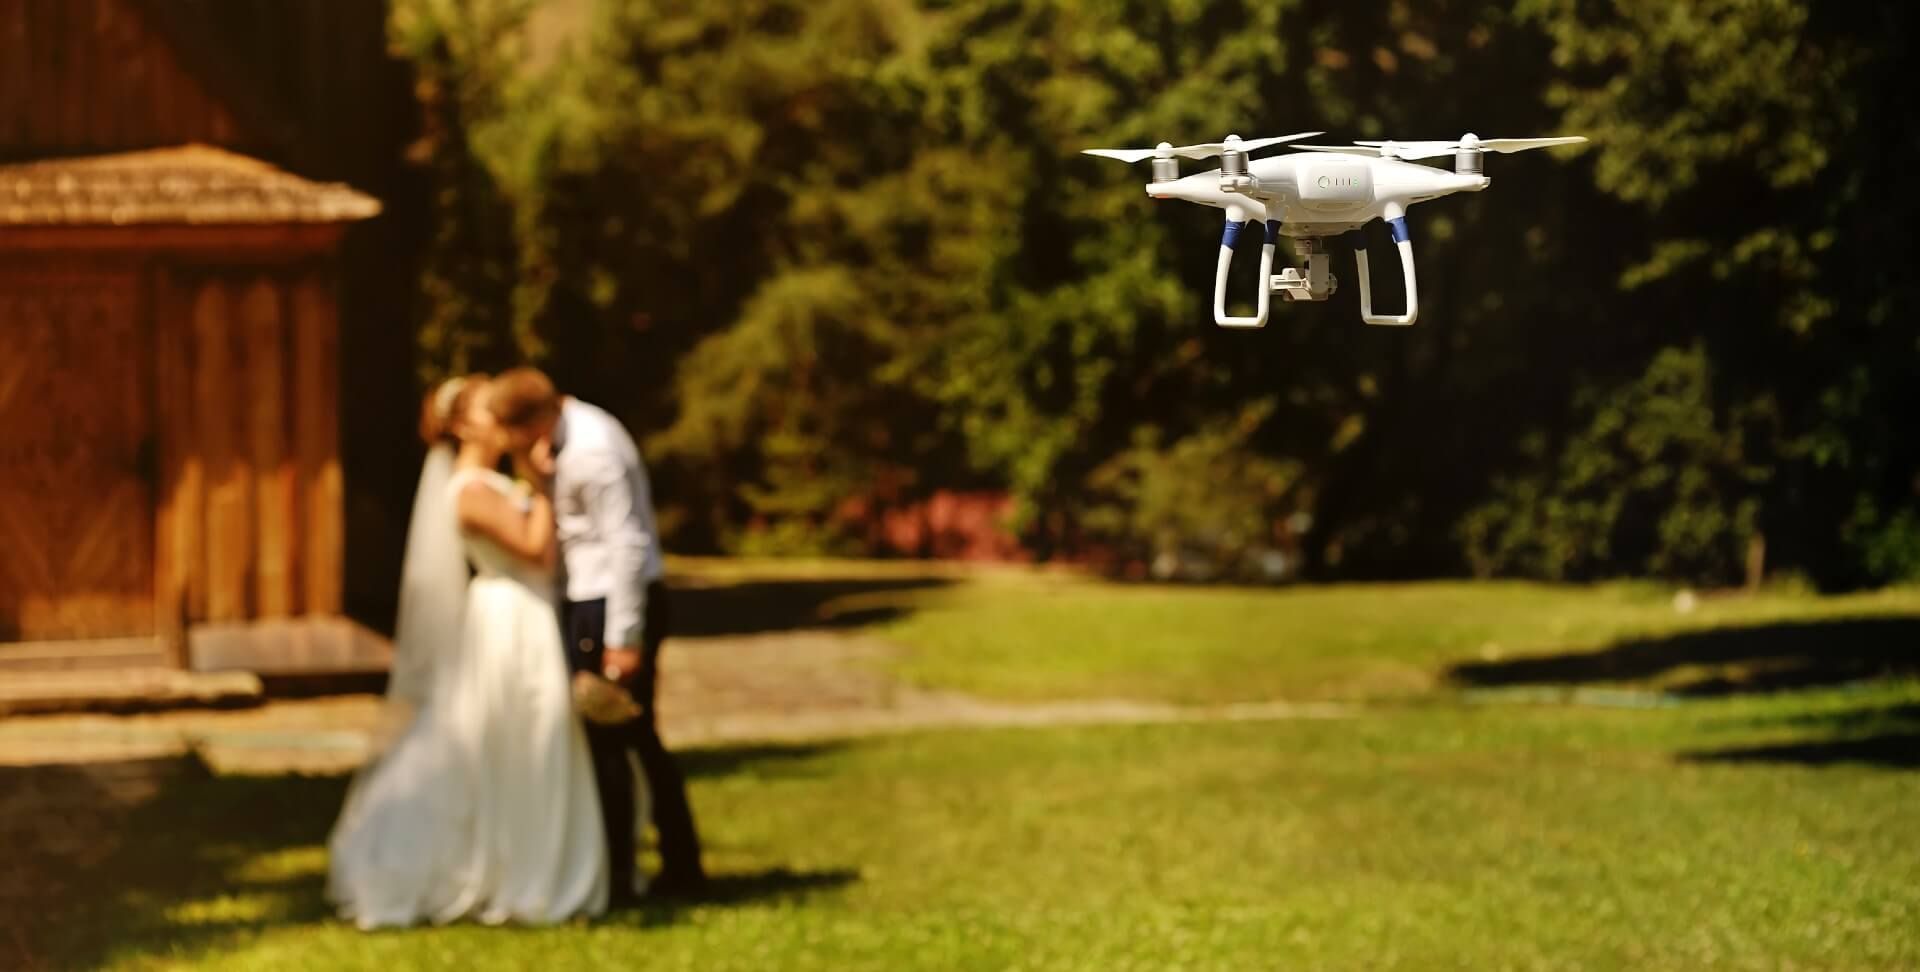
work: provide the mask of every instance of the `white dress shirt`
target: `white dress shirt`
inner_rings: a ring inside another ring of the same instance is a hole
[[[569,397],[563,401],[561,416],[554,429],[556,534],[568,599],[575,602],[606,598],[606,646],[640,647],[647,585],[665,574],[648,476],[633,439],[617,419],[598,407]]]

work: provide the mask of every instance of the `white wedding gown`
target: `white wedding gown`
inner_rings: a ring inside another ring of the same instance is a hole
[[[364,929],[473,919],[486,923],[550,923],[606,911],[609,868],[592,765],[584,732],[572,708],[569,673],[563,656],[551,574],[513,557],[486,538],[462,531],[461,544],[478,574],[468,587],[458,646],[439,652],[423,703],[403,733],[356,777],[329,843],[332,861],[328,893],[342,915]],[[446,486],[454,495],[473,476],[511,495],[512,483],[496,472],[456,472]]]

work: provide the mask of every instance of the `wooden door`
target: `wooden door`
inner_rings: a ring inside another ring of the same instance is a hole
[[[155,632],[153,490],[154,444],[150,335],[137,275],[43,268],[0,273],[0,641],[53,641],[153,636]]]

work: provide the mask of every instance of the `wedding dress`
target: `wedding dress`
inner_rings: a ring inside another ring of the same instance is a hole
[[[553,579],[548,571],[515,558],[485,537],[463,531],[438,546],[461,549],[477,573],[462,597],[446,595],[451,559],[440,553],[435,584],[416,584],[414,562],[431,559],[433,531],[447,531],[459,489],[475,479],[513,496],[513,483],[496,472],[461,470],[434,485],[425,471],[409,543],[408,560],[390,695],[404,725],[356,777],[329,842],[331,861],[328,894],[343,916],[365,929],[472,919],[487,923],[548,923],[604,912],[608,899],[608,867],[592,764],[583,730],[573,711],[569,677],[560,642]],[[450,456],[440,455],[435,461],[450,470]]]

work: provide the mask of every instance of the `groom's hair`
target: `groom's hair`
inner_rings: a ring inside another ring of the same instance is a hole
[[[489,388],[488,405],[497,420],[505,426],[519,428],[553,417],[559,411],[560,401],[552,381],[542,372],[532,367],[521,367],[506,371],[492,381]]]

